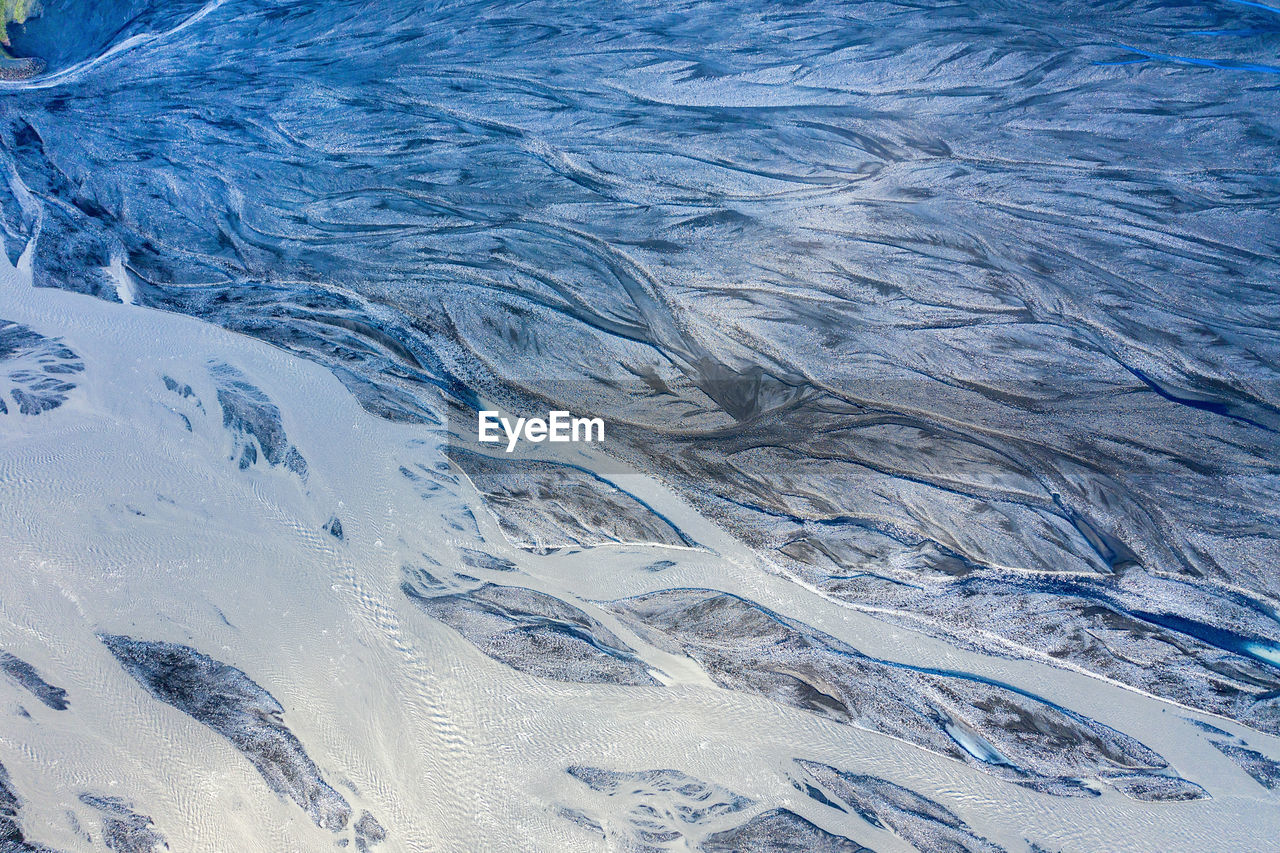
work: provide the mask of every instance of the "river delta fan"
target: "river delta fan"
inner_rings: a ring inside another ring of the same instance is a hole
[[[277,851],[886,851],[1270,853],[1280,829],[1280,483],[1280,264],[1274,116],[1280,114],[1275,9],[1259,2],[863,2],[483,0],[52,0],[5,4],[0,100],[0,847],[67,853]]]

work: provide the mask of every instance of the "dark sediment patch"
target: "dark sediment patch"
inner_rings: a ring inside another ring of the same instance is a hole
[[[46,682],[30,664],[7,652],[0,652],[0,671],[27,690],[49,708],[60,711],[68,708],[67,694],[65,690]]]
[[[472,568],[498,572],[512,572],[518,569],[515,563],[505,558],[470,548],[460,547],[459,552],[463,563]]]
[[[385,829],[374,817],[369,811],[363,811],[359,819],[354,823],[355,841],[355,846],[360,853],[365,853],[385,840],[387,834]]]
[[[616,771],[577,765],[566,768],[569,774],[610,800],[609,816],[598,820],[581,810],[561,808],[560,815],[586,829],[602,834],[610,848],[650,853],[659,851],[693,849],[714,853],[871,853],[865,848],[841,836],[827,832],[801,816],[783,808],[760,812],[754,801],[725,788],[672,769]],[[758,812],[744,821],[744,814]]]
[[[119,635],[104,634],[99,637],[124,668],[154,698],[176,708],[229,740],[255,767],[272,790],[303,808],[316,825],[336,833],[346,827],[352,811],[346,800],[324,781],[317,766],[281,719],[284,709],[270,694],[239,669],[213,659],[189,647],[173,643],[142,641]]]
[[[612,602],[611,610],[654,644],[696,659],[719,686],[761,695],[832,720],[892,735],[1027,787],[1059,795],[1091,796],[1096,793],[1081,781],[1092,778],[1108,782],[1131,797],[1146,800],[1182,800],[1207,796],[1201,788],[1178,777],[1162,757],[1130,736],[1020,690],[963,673],[927,670],[868,657],[837,639],[736,596],[705,589],[666,590]]]
[[[648,673],[648,666],[626,645],[587,613],[550,595],[525,588],[486,584],[467,592],[442,595],[428,595],[408,576],[401,589],[422,611],[452,627],[489,656],[525,673],[558,680],[583,683],[606,683],[630,685],[657,685],[657,681]]]
[[[499,459],[457,448],[449,450],[450,458],[469,475],[506,537],[519,547],[540,554],[563,548],[586,547],[611,543],[638,543],[689,547],[694,544],[679,529],[634,496],[590,472],[568,465],[534,461]]]
[[[1188,719],[1191,723],[1210,735],[1208,739],[1213,746],[1248,774],[1260,785],[1268,790],[1275,790],[1280,787],[1280,762],[1250,747],[1247,742],[1216,726],[1200,720]]]
[[[217,397],[223,412],[223,425],[236,439],[236,449],[232,456],[242,471],[257,463],[259,452],[270,466],[282,466],[305,479],[307,471],[306,462],[296,447],[289,443],[279,408],[262,391],[252,384],[237,370],[224,363],[211,364],[210,371],[217,383]]]
[[[798,760],[799,764],[820,788],[805,782],[809,796],[834,808],[841,808],[830,800],[841,802],[873,826],[892,831],[920,851],[953,851],[957,853],[1006,853],[1003,848],[978,835],[962,820],[949,810],[934,801],[906,788],[876,777],[846,772],[817,762]]]
[[[761,813],[740,826],[710,835],[697,848],[704,853],[741,853],[746,850],[755,853],[874,853],[869,849],[847,838],[824,830],[805,818],[787,809],[780,808]]]
[[[41,335],[23,325],[0,319],[0,363],[7,368],[8,390],[20,414],[31,416],[55,409],[62,405],[77,385],[70,378],[84,371],[84,364],[77,354],[58,339]],[[2,400],[4,387],[0,385],[0,414],[7,414],[10,408]]]
[[[132,804],[118,797],[81,794],[80,800],[100,813],[103,829],[103,839],[108,849],[117,853],[159,853],[170,850],[166,840],[155,828],[152,817],[134,812]]]
[[[641,811],[650,813],[659,807],[666,810],[681,823],[694,825],[742,811],[753,805],[753,801],[720,786],[701,780],[679,771],[668,769],[633,771],[616,771],[579,765],[567,767],[567,773],[585,784],[593,790],[611,797],[632,798],[642,796],[644,807]]]
[[[1280,789],[1280,762],[1243,745],[1213,741],[1215,747],[1232,760],[1261,785],[1268,790]]]

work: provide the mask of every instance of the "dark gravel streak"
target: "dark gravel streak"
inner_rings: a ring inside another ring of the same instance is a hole
[[[346,827],[352,811],[346,800],[324,781],[318,768],[280,718],[285,710],[270,694],[240,670],[213,659],[189,647],[173,643],[140,641],[125,636],[104,634],[99,637],[126,670],[151,696],[183,712],[225,737],[250,760],[272,790],[303,808],[317,826],[336,832]]]
[[[67,694],[65,690],[48,683],[40,675],[30,664],[7,652],[0,652],[0,671],[27,690],[49,708],[60,711],[68,708]]]

